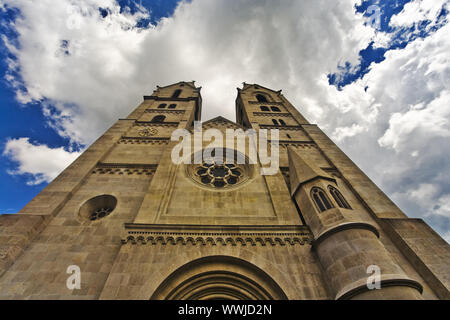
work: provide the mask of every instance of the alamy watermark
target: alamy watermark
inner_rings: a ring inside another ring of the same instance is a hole
[[[67,274],[70,274],[66,282],[66,285],[69,290],[73,290],[77,289],[77,290],[81,289],[81,270],[79,266],[75,265],[72,265],[67,268]]]
[[[369,15],[369,19],[368,24],[372,27],[377,30],[381,30],[381,18],[382,14],[381,7],[377,5],[372,5],[367,8],[367,12]]]
[[[370,275],[367,279],[367,288],[370,290],[377,290],[381,289],[381,270],[379,266],[375,265],[370,265],[367,269],[367,274],[371,274]]]

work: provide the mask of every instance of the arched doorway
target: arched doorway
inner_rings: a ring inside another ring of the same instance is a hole
[[[264,271],[252,264],[244,260],[227,256],[211,256],[192,261],[179,268],[175,271],[159,285],[150,299],[153,300],[287,300],[287,296],[275,281]]]

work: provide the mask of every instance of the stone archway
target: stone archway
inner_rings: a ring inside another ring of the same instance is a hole
[[[276,282],[266,273],[255,265],[241,259],[227,256],[209,256],[192,261],[179,268],[175,271],[160,284],[150,299],[153,300],[216,300],[220,299],[231,300],[287,300],[287,296]]]

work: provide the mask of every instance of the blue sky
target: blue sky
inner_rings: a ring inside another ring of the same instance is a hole
[[[234,119],[235,88],[244,81],[259,83],[275,89],[283,89],[285,94],[311,122],[317,123],[409,216],[423,218],[450,240],[450,173],[448,140],[450,133],[448,108],[450,63],[446,57],[450,41],[447,37],[449,1],[395,0],[348,0],[333,2],[325,0],[248,1],[204,0],[180,1],[154,0],[80,0],[75,7],[69,0],[32,2],[17,0],[0,0],[0,33],[0,99],[2,110],[0,121],[0,212],[13,213],[18,211],[47,185],[49,181],[118,118],[125,116],[156,86],[183,80],[196,80],[203,88],[204,107],[203,120],[219,115]]]
[[[15,90],[5,78],[8,70],[7,58],[14,59],[4,44],[0,42],[0,73],[2,77],[0,88],[0,104],[2,108],[2,116],[0,120],[0,149],[4,150],[6,141],[10,138],[27,137],[39,144],[44,143],[51,148],[66,147],[74,147],[79,150],[84,146],[74,146],[69,139],[60,136],[52,127],[47,124],[48,119],[44,116],[39,102],[24,105],[17,101]],[[17,163],[3,155],[0,159],[2,170],[0,170],[0,213],[13,213],[17,212],[42,190],[49,183],[45,182],[37,185],[27,185],[28,175],[9,175],[7,170],[15,170]],[[118,2],[123,9],[134,12],[140,9],[136,4],[140,4],[152,13],[150,18],[139,21],[139,26],[146,27],[150,24],[157,24],[161,18],[171,16],[178,2],[174,0],[146,0],[138,1],[122,0]],[[0,32],[5,35],[11,40],[15,40],[17,35],[12,28],[5,27],[4,23],[15,20],[19,13],[15,8],[11,8],[0,15],[1,23]],[[20,79],[20,73],[16,76]]]

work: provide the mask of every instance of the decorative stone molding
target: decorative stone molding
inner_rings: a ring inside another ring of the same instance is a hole
[[[187,244],[203,246],[263,246],[310,245],[313,240],[308,228],[304,226],[251,226],[245,227],[223,226],[193,226],[171,225],[157,225],[125,224],[126,233],[122,240],[122,244],[161,245],[187,245]]]
[[[183,110],[179,110],[163,109],[147,109],[146,108],[145,113],[158,113],[175,114],[183,114],[187,111]]]
[[[271,112],[253,112],[254,117],[255,116],[270,117],[272,118],[275,117],[291,117],[293,116],[289,113],[285,113]]]
[[[153,165],[148,165],[126,164],[107,164],[99,163],[93,171],[92,174],[96,174],[103,175],[107,174],[110,175],[133,175],[148,176],[152,175],[156,172],[157,166]]]
[[[199,99],[199,97],[190,97],[182,98],[162,97],[156,96],[152,95],[154,96],[144,96],[144,101],[152,100],[159,101],[168,101],[168,102],[172,101],[183,102],[194,101],[198,101]]]
[[[280,148],[286,148],[289,146],[291,146],[295,148],[307,149],[311,149],[313,148],[317,149],[317,147],[315,143],[310,141],[296,141],[284,140],[280,140],[279,143]]]
[[[144,128],[138,131],[139,136],[144,137],[149,137],[154,136],[158,134],[158,130],[156,128],[150,127],[144,127]]]
[[[138,137],[122,137],[118,142],[118,144],[141,144],[162,145],[168,145],[170,140],[169,138],[158,138]]]
[[[286,130],[290,130],[290,131],[294,130],[303,131],[303,128],[299,125],[293,125],[295,126],[289,125],[283,126],[279,125],[267,124],[259,124],[259,127],[262,129],[273,129]],[[257,123],[256,121],[255,123]]]
[[[284,103],[282,102],[275,102],[271,101],[267,102],[249,101],[248,102],[249,104],[258,105],[282,105],[283,107]]]
[[[142,121],[136,121],[134,125],[136,126],[140,126],[149,127],[149,126],[154,127],[165,127],[169,126],[170,127],[176,127],[180,124],[177,122],[160,122]]]

